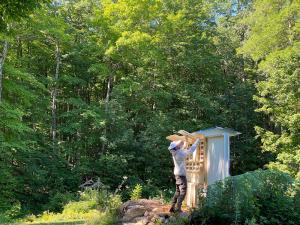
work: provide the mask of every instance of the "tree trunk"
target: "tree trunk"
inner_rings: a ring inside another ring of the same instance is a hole
[[[57,127],[57,110],[56,112],[57,106],[57,83],[59,76],[59,72],[61,60],[59,44],[57,42],[56,45],[56,55],[55,53],[56,61],[56,67],[54,79],[54,83],[53,88],[51,93],[52,101],[51,107],[52,113],[52,120],[51,129],[52,137],[53,149],[55,149],[57,141],[56,139]]]
[[[2,97],[3,81],[3,68],[5,60],[7,55],[8,49],[8,41],[4,41],[2,53],[0,56],[0,102],[2,101]]]
[[[105,104],[105,112],[108,113],[108,108],[110,97],[111,89],[112,81],[113,77],[110,75],[108,80],[107,89]]]
[[[109,104],[110,96],[112,85],[113,76],[111,75],[110,74],[107,85],[107,89],[105,101],[105,114],[108,115],[109,109]],[[102,146],[101,152],[103,152],[106,144],[106,141],[103,141]],[[106,139],[107,128],[106,124],[105,126],[104,131],[104,136]]]

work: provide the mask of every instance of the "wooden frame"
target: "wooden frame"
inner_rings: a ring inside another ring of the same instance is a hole
[[[175,134],[167,136],[166,139],[170,140],[171,141],[175,141],[180,140],[185,141],[189,144],[193,144],[194,142],[197,138],[201,139],[205,139],[204,135],[201,134],[191,133],[188,132],[183,130],[179,130],[177,133],[179,134]]]

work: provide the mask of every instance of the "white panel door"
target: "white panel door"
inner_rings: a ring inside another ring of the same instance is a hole
[[[207,167],[208,175],[207,173],[208,184],[211,184],[218,180],[225,178],[226,174],[225,175],[226,166],[224,160],[224,138],[225,137],[222,136],[218,137],[214,137],[208,138],[207,143]]]

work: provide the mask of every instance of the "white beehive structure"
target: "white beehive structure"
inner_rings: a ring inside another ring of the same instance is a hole
[[[217,127],[207,129],[198,131],[191,134],[183,131],[179,131],[180,135],[172,135],[167,137],[167,139],[172,140],[179,140],[177,139],[185,140],[190,146],[196,137],[201,139],[200,145],[193,154],[188,156],[186,160],[187,180],[188,184],[186,197],[185,202],[188,207],[196,207],[198,202],[197,202],[199,198],[198,194],[200,189],[205,188],[216,181],[221,180],[228,176],[229,176],[230,156],[230,137],[238,135],[241,133],[228,128]]]

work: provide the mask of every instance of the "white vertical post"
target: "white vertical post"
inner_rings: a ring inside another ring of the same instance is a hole
[[[229,171],[230,163],[230,146],[229,137],[228,133],[225,133],[223,134],[224,138],[224,171],[223,178],[224,178],[230,175]]]

